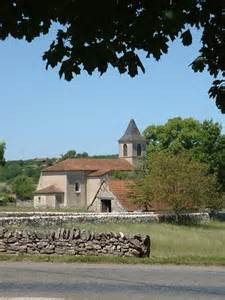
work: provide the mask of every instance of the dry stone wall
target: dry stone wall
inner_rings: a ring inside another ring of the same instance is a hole
[[[84,230],[74,229],[70,230],[61,228],[57,230],[46,233],[42,232],[37,232],[17,231],[19,230],[12,231],[5,228],[0,228],[0,253],[13,254],[25,253],[30,254],[66,255],[91,255],[98,256],[103,255],[114,256],[145,257],[150,255],[150,237],[148,236],[135,235],[131,236],[127,236],[122,233],[98,233],[88,232]]]
[[[22,213],[18,212],[0,212],[0,226],[16,225],[31,226],[57,226],[62,227],[69,224],[92,223],[92,224],[117,223],[154,223],[163,222],[174,223],[176,219],[175,215],[171,214],[142,213],[79,213],[45,212],[26,212]],[[183,214],[181,217],[181,222],[185,223],[198,224],[207,223],[210,219],[208,213],[193,213],[191,214]]]

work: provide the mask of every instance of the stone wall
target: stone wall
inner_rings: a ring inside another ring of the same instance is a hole
[[[117,223],[155,223],[164,222],[173,223],[177,220],[173,214],[140,213],[78,213],[44,212],[26,212],[22,213],[12,212],[0,212],[0,226],[16,225],[31,226],[57,226],[62,227],[68,224],[70,225],[84,223],[100,224]],[[192,214],[183,214],[181,222],[188,224],[188,223],[195,224],[201,224],[209,222],[209,213],[194,213]]]
[[[0,253],[13,254],[25,253],[32,254],[64,255],[91,255],[98,256],[102,255],[113,256],[145,257],[150,255],[150,237],[148,236],[143,237],[140,235],[126,236],[122,233],[95,233],[77,229],[60,229],[46,233],[40,232],[14,231],[10,231],[5,228],[0,228]]]
[[[17,199],[15,203],[15,206],[18,207],[32,208],[33,206],[33,200],[21,200]]]

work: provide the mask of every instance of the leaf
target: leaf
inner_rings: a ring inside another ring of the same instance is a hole
[[[192,36],[190,31],[189,29],[187,30],[184,32],[183,32],[181,36],[183,45],[186,46],[188,46],[192,44]]]

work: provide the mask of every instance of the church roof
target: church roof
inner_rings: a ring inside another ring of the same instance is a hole
[[[54,185],[49,185],[51,186],[48,186],[44,188],[40,189],[35,192],[35,194],[52,194],[59,193],[63,193],[63,191],[58,188]]]
[[[54,172],[73,171],[84,171],[95,172],[99,171],[99,173],[103,174],[110,171],[131,171],[133,170],[133,166],[127,161],[123,159],[96,159],[86,158],[83,158],[79,159],[67,159],[63,161],[59,162],[52,166],[46,168],[42,171]]]
[[[133,182],[134,181],[128,180],[110,180],[109,179],[108,184],[110,190],[116,197],[122,206],[129,211],[133,211],[140,210],[140,206],[139,206],[136,204],[132,203],[132,201],[128,198],[130,198],[129,195],[131,189],[130,187]]]
[[[137,142],[145,141],[145,139],[141,134],[134,120],[132,119],[131,119],[127,128],[123,136],[119,139],[119,143]]]

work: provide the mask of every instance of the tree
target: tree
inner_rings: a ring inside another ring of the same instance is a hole
[[[5,144],[6,143],[2,142],[0,144],[0,166],[3,165],[4,165],[5,161],[4,156],[5,148]]]
[[[75,150],[70,150],[68,151],[64,154],[61,156],[61,160],[69,159],[74,158],[76,158],[76,154],[77,155]]]
[[[91,74],[96,70],[101,74],[105,73],[110,65],[121,73],[127,73],[134,78],[140,70],[145,71],[139,55],[141,50],[149,57],[159,60],[162,55],[167,53],[171,42],[179,37],[185,47],[192,44],[192,28],[200,29],[202,33],[201,44],[198,55],[191,65],[195,72],[202,72],[205,68],[213,76],[218,79],[225,74],[225,36],[224,32],[225,24],[225,0],[141,0],[137,1],[125,0],[97,0],[93,1],[77,0],[60,1],[56,0],[41,1],[31,0],[1,0],[0,5],[1,16],[0,21],[0,39],[4,40],[9,36],[20,39],[26,39],[29,43],[35,38],[48,33],[53,23],[57,24],[57,34],[49,49],[44,53],[43,58],[46,62],[46,68],[59,66],[59,73],[60,77],[64,76],[66,80],[71,80],[75,75],[79,75],[84,70]],[[216,98],[216,104],[224,113],[225,109],[225,98],[220,88],[211,91],[210,96]]]
[[[77,153],[77,158],[87,158],[89,156],[87,152],[83,152],[81,153]]]
[[[175,154],[183,152],[188,152],[190,156],[200,162],[206,163],[209,167],[209,172],[216,174],[219,181],[225,190],[225,135],[222,134],[222,129],[220,123],[215,123],[211,120],[207,120],[200,122],[191,118],[184,119],[180,118],[174,118],[169,120],[166,124],[157,126],[153,125],[146,128],[144,132],[147,141],[149,156],[152,153],[163,150],[169,151],[171,153]]]
[[[154,153],[147,161],[147,170],[144,175],[140,180],[137,180],[132,189],[133,200],[137,203],[147,208],[154,206],[172,211],[178,216],[184,212],[197,211],[201,208],[220,209],[224,204],[224,198],[217,181],[216,176],[208,174],[208,166],[193,160],[187,154],[180,154],[176,155],[163,151],[162,152]]]
[[[23,175],[16,177],[12,184],[12,190],[20,200],[27,200],[32,199],[33,194],[34,190],[34,185],[32,179],[24,175]]]
[[[7,161],[4,166],[5,167],[0,168],[0,181],[4,182],[5,181],[11,181],[20,174],[22,173],[22,169],[19,163],[17,162],[9,162]]]

